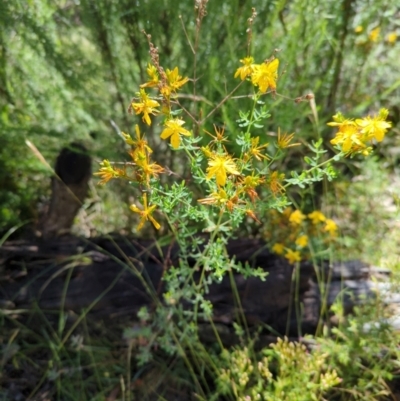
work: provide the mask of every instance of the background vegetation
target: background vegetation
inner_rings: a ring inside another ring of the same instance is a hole
[[[107,0],[92,1],[40,0],[1,0],[0,5],[0,166],[0,231],[4,232],[21,222],[37,220],[39,207],[48,195],[48,178],[51,173],[26,147],[25,139],[32,141],[52,165],[59,148],[75,139],[86,144],[95,159],[123,160],[125,147],[112,124],[130,133],[136,120],[128,116],[127,110],[130,100],[146,77],[146,67],[149,60],[147,41],[141,30],[151,34],[166,67],[179,65],[181,74],[191,76],[193,68],[193,54],[183,29],[192,37],[195,28],[194,5],[191,1]],[[337,110],[357,116],[386,107],[390,110],[389,120],[398,123],[400,111],[398,107],[400,75],[395,66],[399,49],[398,34],[398,10],[393,2],[386,0],[377,2],[349,0],[320,2],[316,0],[298,1],[232,1],[226,2],[209,1],[197,52],[199,62],[197,67],[205,113],[225,95],[240,59],[246,55],[246,19],[251,15],[251,5],[257,9],[258,15],[253,27],[254,54],[261,59],[268,58],[275,49],[280,49],[281,75],[278,92],[293,99],[309,92],[315,93],[318,122],[307,104],[298,104],[278,96],[275,103],[281,103],[270,120],[274,130],[279,126],[283,131],[293,132],[305,142],[322,136],[328,139],[332,133],[325,124]],[[127,205],[130,193],[114,184],[112,190],[92,186],[92,194],[80,216],[80,232],[86,235],[124,229],[130,230],[133,225]],[[237,126],[234,120],[241,102],[233,102],[218,113],[213,122],[225,125],[230,135],[234,135]],[[395,166],[398,156],[398,142],[395,127],[381,152],[389,166]],[[165,157],[172,157],[165,144],[153,143],[153,148]],[[299,161],[299,155],[294,153],[288,162],[288,168]]]

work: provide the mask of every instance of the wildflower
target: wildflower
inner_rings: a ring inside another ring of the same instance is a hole
[[[177,91],[181,86],[182,86],[188,82],[189,78],[185,77],[186,78],[181,78],[183,77],[179,75],[179,71],[178,67],[176,67],[172,70],[167,69],[166,73],[169,84],[173,92]]]
[[[274,195],[275,196],[279,193],[281,194],[285,192],[285,188],[282,184],[283,179],[284,181],[285,175],[284,173],[279,174],[278,171],[273,171],[270,175],[266,181],[269,186],[270,189]]]
[[[395,43],[397,39],[397,35],[396,32],[392,32],[387,35],[386,39],[389,44],[393,44]]]
[[[261,224],[261,223],[256,216],[253,210],[249,209],[246,209],[245,214],[246,212],[246,215],[250,217],[254,220],[260,224]]]
[[[362,138],[356,123],[353,120],[347,119],[340,113],[333,116],[333,122],[326,123],[328,124],[326,125],[338,127],[338,131],[335,137],[330,142],[335,145],[341,146],[341,150],[345,153],[350,154],[359,152],[363,152],[366,148],[365,142],[366,138]]]
[[[371,42],[377,42],[378,39],[380,34],[380,27],[376,27],[369,33],[368,37]]]
[[[220,205],[218,206],[226,205],[227,209],[231,212],[232,212],[235,206],[239,203],[244,203],[246,202],[240,200],[236,193],[230,198],[228,198],[226,191],[221,188],[219,188],[218,192],[214,192],[208,197],[203,199],[199,199],[198,202],[205,205]]]
[[[330,141],[333,145],[337,145],[341,146],[341,150],[345,153],[349,153],[348,154],[360,152],[366,148],[366,146],[362,138],[358,129],[355,125],[342,125],[339,130],[335,137]]]
[[[334,122],[330,122],[326,124],[329,126],[338,127],[339,131],[346,131],[349,126],[354,126],[355,122],[354,121],[350,119],[346,119],[342,114],[343,113],[338,112],[332,117]]]
[[[257,137],[253,137],[252,139],[251,137],[251,147],[249,151],[249,154],[253,157],[260,161],[264,160],[268,160],[270,158],[266,155],[261,153],[261,151],[267,147],[268,147],[268,144],[263,144],[265,145],[258,146],[259,140],[261,138]]]
[[[234,78],[236,78],[239,76],[242,81],[248,76],[249,76],[253,73],[255,64],[253,64],[254,60],[253,57],[245,57],[245,58],[240,60],[240,61],[243,65],[244,66],[238,68],[235,73]]]
[[[189,131],[181,127],[184,123],[184,121],[178,118],[177,118],[166,121],[165,125],[166,127],[162,132],[160,137],[163,139],[168,139],[166,138],[170,137],[170,142],[173,148],[176,149],[179,147],[180,143],[180,135],[190,136],[191,134]]]
[[[141,219],[137,228],[138,232],[141,229],[146,221],[150,221],[157,230],[160,228],[160,224],[153,218],[151,214],[153,213],[156,207],[156,205],[150,206],[150,208],[147,204],[147,195],[145,192],[143,195],[143,210],[139,209],[135,204],[131,205],[130,208],[133,212],[138,213],[141,217]]]
[[[301,248],[303,248],[307,246],[308,244],[308,236],[306,235],[302,235],[296,239],[295,243]]]
[[[185,77],[186,78],[181,78],[183,77],[179,75],[179,72],[178,67],[176,67],[172,70],[167,69],[166,71],[166,75],[168,83],[168,85],[162,87],[160,91],[166,97],[170,97],[171,93],[175,93],[178,89],[186,83],[188,82],[189,78]]]
[[[358,26],[354,29],[354,32],[358,34],[362,32],[363,32],[363,27],[360,25]]]
[[[327,219],[326,222],[326,224],[324,228],[324,231],[327,232],[333,237],[337,235],[337,231],[338,229],[337,224],[331,219]]]
[[[291,264],[295,264],[293,263],[299,262],[301,261],[301,257],[299,252],[298,251],[294,251],[290,249],[287,249],[285,256],[285,257],[289,262]]]
[[[289,222],[293,224],[294,225],[300,225],[306,217],[300,210],[296,210],[292,212],[289,218]]]
[[[143,90],[145,89],[140,89],[139,96],[141,101],[137,103],[131,102],[131,106],[135,112],[136,115],[143,114],[142,120],[148,125],[151,125],[151,120],[149,114],[155,115],[159,112],[155,108],[161,106],[158,102],[149,98],[148,94]]]
[[[216,204],[221,205],[227,203],[228,199],[228,197],[225,191],[226,190],[224,190],[220,188],[218,192],[214,192],[208,197],[203,199],[199,199],[198,202],[205,205],[211,205]]]
[[[132,139],[130,135],[123,132],[122,133],[123,137],[125,138],[125,142],[135,148],[133,150],[130,154],[133,160],[136,161],[137,157],[137,154],[141,152],[146,152],[150,154],[154,151],[149,147],[147,141],[143,138],[145,137],[141,136],[140,130],[138,125],[135,125],[136,139]]]
[[[293,144],[289,143],[293,140],[294,136],[294,133],[290,134],[284,134],[281,136],[280,128],[278,128],[278,132],[277,147],[282,150],[286,148],[297,146],[301,145],[299,144],[301,143],[295,143]]]
[[[275,243],[272,248],[272,251],[279,255],[281,255],[283,254],[285,250],[285,246],[281,243]]]
[[[381,109],[379,115],[371,118],[370,116],[362,119],[357,119],[356,123],[361,129],[361,133],[368,135],[368,139],[374,138],[377,142],[381,142],[384,138],[386,131],[391,127],[391,123],[386,121],[385,120],[388,114],[388,109]]]
[[[386,132],[391,126],[390,122],[385,121],[388,114],[388,109],[381,109],[378,116],[372,117],[369,116],[355,121],[347,119],[346,120],[340,112],[333,116],[334,121],[327,124],[331,126],[337,126],[339,130],[336,135],[331,141],[332,144],[340,146],[343,152],[349,154],[361,153],[364,155],[368,155],[372,150],[372,148],[367,146],[367,142],[368,142],[374,139],[379,142],[383,140]]]
[[[213,143],[211,142],[219,143],[228,142],[225,136],[224,135],[224,127],[223,127],[220,129],[217,128],[215,124],[214,125],[214,130],[216,135],[215,136],[213,135],[209,132],[205,130],[203,131],[205,132],[213,138],[215,139],[209,143]]]
[[[126,172],[125,168],[121,169],[111,166],[111,163],[106,159],[100,163],[101,167],[99,171],[99,172],[93,174],[101,176],[102,180],[98,184],[102,185],[106,184],[109,181],[114,178],[122,177],[126,177]]]
[[[149,75],[150,80],[144,84],[140,85],[141,88],[148,87],[154,87],[158,86],[160,82],[159,77],[159,75],[157,69],[154,65],[148,64],[147,71],[148,77]]]
[[[258,86],[261,93],[265,93],[270,87],[273,92],[276,88],[276,82],[278,78],[278,74],[277,72],[279,64],[279,59],[275,59],[272,61],[268,61],[263,63],[259,65],[254,65],[253,68],[254,70],[251,75],[251,80],[254,86]]]
[[[227,209],[231,212],[232,212],[235,206],[239,203],[245,203],[245,202],[240,200],[237,194],[235,192],[235,195],[230,198],[226,203]]]
[[[139,152],[135,154],[136,158],[135,161],[142,174],[139,177],[139,181],[145,181],[149,186],[151,177],[157,178],[159,174],[164,172],[164,168],[156,163],[150,163],[149,158],[144,152]]]
[[[224,186],[227,178],[227,174],[240,175],[239,171],[238,171],[235,163],[231,156],[227,155],[221,155],[213,154],[210,158],[208,162],[207,175],[207,179],[210,179],[215,176],[217,184],[220,186]]]
[[[207,158],[209,158],[213,156],[213,152],[211,150],[208,145],[206,146],[201,147],[201,150]]]
[[[312,221],[312,224],[316,225],[320,222],[324,222],[326,219],[326,218],[322,212],[316,210],[306,216]]]
[[[252,175],[244,177],[244,178],[240,183],[242,187],[241,190],[245,192],[251,199],[253,203],[257,197],[258,199],[258,195],[255,189],[258,186],[263,182],[263,179],[258,176],[255,176],[253,172]]]

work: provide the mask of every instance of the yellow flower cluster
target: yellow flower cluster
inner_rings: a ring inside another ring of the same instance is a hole
[[[172,70],[167,69],[166,72],[158,65],[148,65],[147,72],[150,80],[141,86],[136,98],[132,100],[129,110],[142,117],[142,121],[149,126],[152,124],[152,117],[161,113],[165,114],[164,128],[160,136],[163,140],[170,138],[171,146],[175,149],[179,148],[182,135],[190,137],[191,133],[183,127],[185,121],[173,117],[171,111],[171,99],[181,87],[188,82],[188,78],[182,78],[177,67]],[[152,178],[157,178],[159,174],[164,172],[164,168],[151,161],[152,150],[141,133],[138,125],[135,126],[136,138],[134,139],[128,134],[122,133],[126,143],[131,147],[129,153],[133,162],[126,163],[122,169],[114,166],[107,160],[102,161],[100,170],[97,174],[102,178],[99,184],[104,184],[113,178],[122,178],[139,183],[142,193],[142,209],[134,204],[129,207],[132,211],[140,215],[140,220],[137,230],[141,229],[146,221],[150,221],[157,230],[161,227],[152,215],[157,206],[148,204],[147,191],[151,191],[150,182]],[[154,88],[158,88],[161,97],[157,99],[150,97],[144,88]],[[159,99],[163,104],[162,110],[160,110],[161,105]]]
[[[150,115],[157,116],[160,112],[159,107],[161,106],[159,102],[148,95],[144,88],[149,88],[154,87],[158,88],[163,104],[162,112],[167,116],[164,122],[164,129],[159,136],[163,139],[170,139],[171,146],[175,149],[179,148],[181,139],[181,135],[190,136],[191,134],[187,129],[183,128],[184,121],[178,118],[173,118],[171,114],[171,98],[189,79],[179,75],[178,66],[171,70],[167,69],[166,72],[160,67],[149,64],[147,70],[149,78],[148,82],[140,86],[140,90],[137,94],[137,98],[132,101],[130,106],[130,110],[134,111],[136,115],[142,115],[143,122],[150,126],[152,122]]]
[[[138,124],[135,126],[136,136],[135,140],[128,134],[122,133],[126,143],[131,148],[128,154],[132,157],[132,162],[126,163],[123,169],[112,166],[108,160],[104,160],[101,164],[100,172],[94,173],[102,178],[99,184],[105,184],[113,178],[124,178],[130,181],[134,181],[150,190],[150,179],[158,177],[158,174],[163,173],[164,169],[159,165],[151,161],[150,156],[153,151],[141,134]],[[151,221],[156,229],[160,229],[160,224],[151,215],[157,206],[148,206],[147,193],[143,191],[142,198],[143,210],[139,209],[136,205],[131,205],[130,208],[133,212],[137,213],[142,217],[136,230],[140,230],[143,226],[145,221]]]
[[[219,129],[214,125],[215,134],[205,131],[212,139],[207,146],[201,148],[207,159],[207,165],[205,178],[208,180],[214,180],[218,189],[211,192],[209,196],[198,200],[199,203],[206,205],[214,205],[220,207],[222,212],[227,209],[230,213],[236,208],[240,208],[245,215],[260,223],[254,211],[254,204],[259,197],[257,192],[257,188],[264,183],[274,197],[284,194],[285,190],[283,183],[285,176],[283,173],[266,169],[269,172],[261,174],[249,166],[253,163],[271,160],[273,158],[265,153],[268,143],[260,144],[260,137],[254,137],[250,138],[247,149],[243,151],[240,157],[236,159],[228,153],[223,144],[228,141],[223,128]],[[285,134],[281,135],[279,131],[277,140],[275,146],[279,151],[292,146],[296,146],[299,144],[291,144],[294,134]],[[229,190],[225,189],[228,183]],[[247,173],[246,170],[250,170],[250,174]]]
[[[127,176],[126,171],[126,167],[125,165],[123,169],[119,168],[112,165],[111,164],[109,160],[105,159],[100,164],[100,168],[99,172],[93,174],[98,175],[103,179],[99,182],[100,186],[105,184],[109,181],[114,178],[126,178]]]
[[[364,40],[358,41],[357,45],[358,44],[361,45],[365,45],[369,43],[376,43],[380,41],[381,35],[381,29],[378,25],[378,27],[373,28],[367,35]],[[390,45],[394,45],[396,43],[398,35],[396,31],[392,31],[388,33],[387,34],[385,38],[386,42]],[[358,25],[358,26],[354,28],[354,32],[357,34],[361,34],[365,31],[362,25]]]
[[[258,88],[261,93],[265,93],[270,87],[271,92],[276,90],[276,84],[278,76],[279,59],[275,58],[271,60],[267,60],[260,64],[254,64],[254,57],[246,57],[239,61],[244,65],[238,68],[234,76],[235,78],[239,77],[242,81],[249,77],[253,85]]]
[[[149,207],[147,203],[147,194],[143,192],[142,200],[143,206],[143,210],[133,204],[130,207],[131,210],[136,213],[140,215],[141,219],[137,228],[138,232],[143,226],[146,221],[151,221],[151,222],[157,230],[160,229],[160,224],[153,218],[152,214],[156,207],[155,205]]]
[[[387,131],[391,126],[391,122],[386,121],[388,114],[388,109],[381,109],[378,115],[372,117],[368,116],[364,118],[354,120],[345,118],[340,112],[333,116],[333,122],[329,122],[328,125],[339,128],[337,134],[331,141],[332,145],[337,145],[340,150],[347,155],[361,154],[365,156],[369,155],[371,153],[372,149],[371,145],[373,141],[380,142],[383,140]]]
[[[272,251],[283,256],[292,264],[293,264],[309,257],[308,244],[313,239],[321,241],[325,244],[331,243],[338,236],[338,228],[336,224],[333,220],[328,218],[320,211],[316,210],[306,215],[299,210],[293,210],[290,206],[280,213],[275,210],[269,211],[269,222],[268,227],[269,231],[265,233],[266,240],[272,245]]]
[[[230,212],[241,204],[249,203],[244,200],[242,195],[247,194],[253,203],[258,197],[256,189],[264,180],[257,175],[242,176],[236,163],[232,156],[225,151],[217,152],[212,151],[208,146],[202,149],[208,160],[208,166],[206,172],[206,180],[215,179],[218,190],[212,193],[206,198],[198,200],[199,204],[225,206]],[[228,177],[231,177],[230,182],[234,183],[235,190],[232,196],[228,196],[226,191],[223,187],[227,184]],[[246,214],[255,220],[258,221],[254,212],[248,207],[246,210]]]
[[[259,197],[256,188],[265,183],[272,196],[282,195],[285,191],[283,184],[285,175],[276,171],[268,171],[265,175],[261,175],[251,168],[251,174],[245,173],[250,162],[257,162],[271,159],[264,151],[268,144],[260,145],[260,138],[256,137],[250,138],[249,146],[248,150],[244,151],[240,158],[236,159],[228,153],[222,144],[228,140],[224,135],[224,130],[215,127],[215,135],[205,131],[214,139],[206,146],[201,148],[207,159],[207,165],[205,177],[208,180],[214,180],[218,189],[211,192],[209,196],[198,200],[199,203],[206,205],[214,205],[220,207],[222,212],[227,209],[230,213],[236,208],[240,208],[243,213],[257,222],[260,223],[254,211],[254,203]],[[276,146],[279,150],[289,146],[293,136],[285,134],[283,142],[279,134]],[[228,185],[229,190],[225,189]]]

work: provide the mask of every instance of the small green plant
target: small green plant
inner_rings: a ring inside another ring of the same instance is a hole
[[[330,367],[328,361],[329,355],[320,351],[309,352],[305,345],[278,338],[277,343],[257,354],[245,347],[223,352],[220,375],[217,379],[217,386],[220,394],[233,394],[235,400],[246,401],[264,400],[269,401],[307,401],[322,400],[331,388],[339,384],[341,380],[338,376],[336,370]]]
[[[345,317],[339,299],[332,308],[340,319],[340,324],[325,335],[317,339],[318,350],[330,356],[327,361],[329,367],[335,370],[342,379],[341,384],[331,390],[329,399],[350,400],[361,400],[370,401],[384,399],[393,395],[389,384],[398,370],[399,351],[398,346],[399,336],[391,325],[387,309],[378,297],[375,302],[367,302],[362,306],[355,308],[353,315]]]

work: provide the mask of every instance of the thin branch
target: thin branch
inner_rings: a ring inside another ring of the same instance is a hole
[[[188,43],[191,49],[193,54],[195,54],[195,51],[192,45],[189,37],[187,33],[186,29],[184,25],[183,20],[181,15],[179,15],[179,18],[181,22],[182,26],[182,28],[186,37]]]
[[[207,116],[202,119],[199,123],[199,125],[202,125],[205,120],[207,119],[218,109],[230,98],[231,98],[232,94],[242,85],[244,81],[241,81],[229,94],[225,96],[215,108],[209,112]]]

